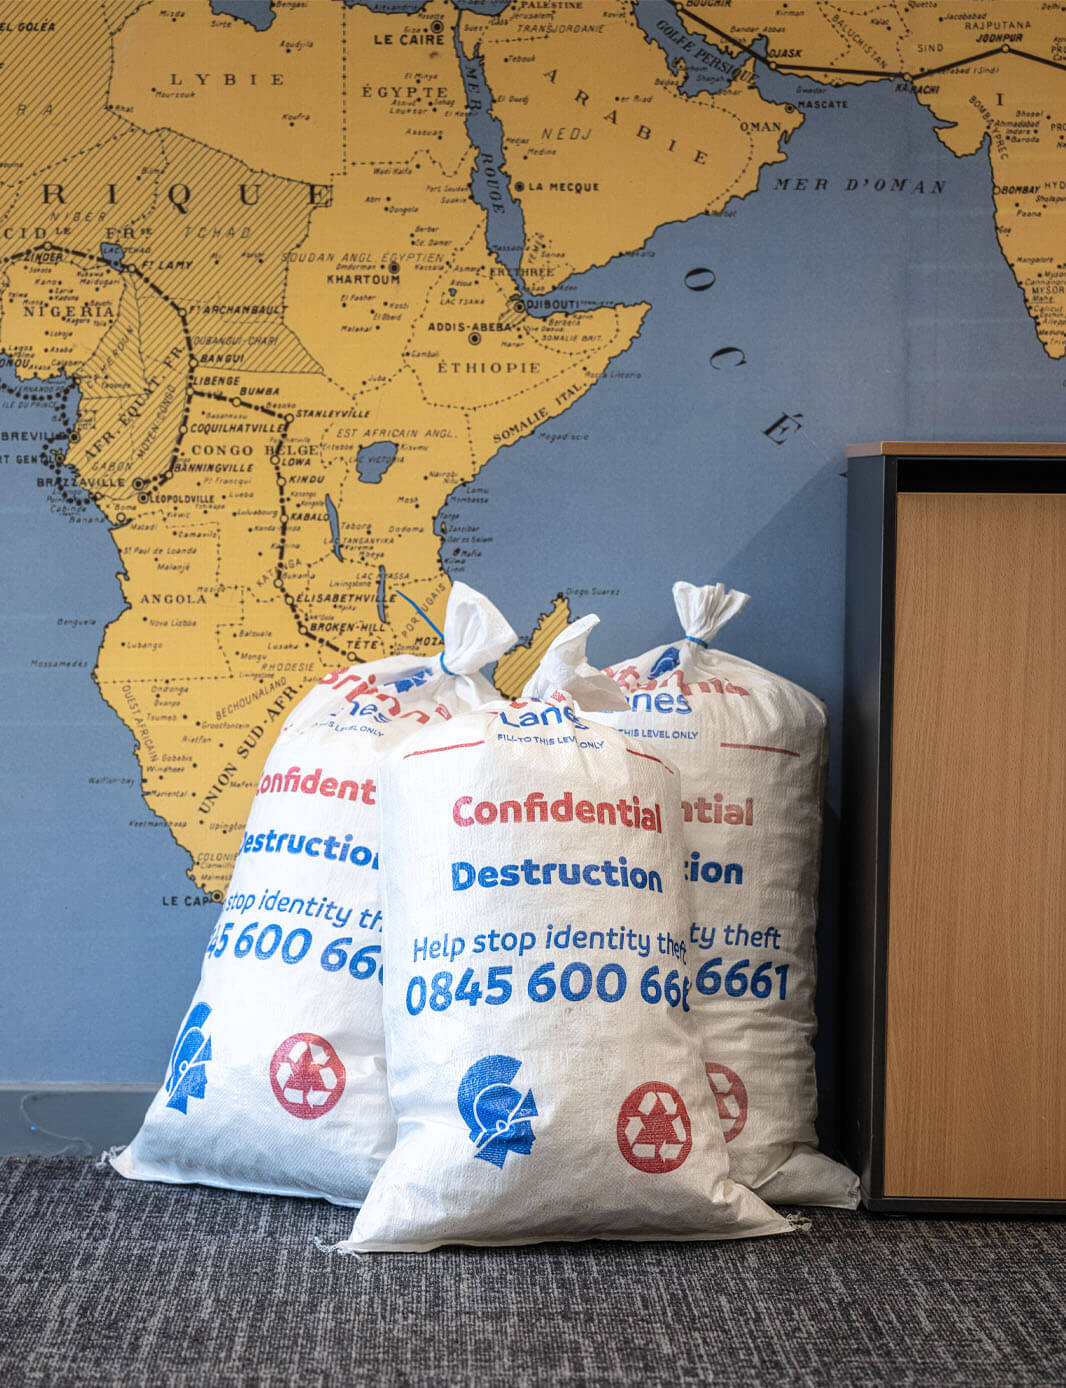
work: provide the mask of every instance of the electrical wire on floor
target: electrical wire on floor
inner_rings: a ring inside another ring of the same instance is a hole
[[[19,1113],[29,1131],[36,1136],[44,1137],[67,1144],[52,1156],[72,1155],[91,1156],[93,1151],[93,1145],[85,1138],[61,1134],[33,1121],[26,1107],[32,1101],[48,1097],[45,1093],[32,1093],[23,1094],[19,1104]]]

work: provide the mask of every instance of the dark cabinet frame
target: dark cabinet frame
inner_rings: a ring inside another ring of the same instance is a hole
[[[942,443],[893,442],[848,447],[848,493],[842,829],[843,1040],[841,1066],[843,1147],[860,1177],[864,1205],[876,1212],[1066,1216],[1066,1201],[1037,1199],[933,1199],[884,1194],[886,1021],[892,785],[892,734],[895,627],[897,498],[901,492],[1008,492],[1058,493],[1066,491],[1066,444]]]

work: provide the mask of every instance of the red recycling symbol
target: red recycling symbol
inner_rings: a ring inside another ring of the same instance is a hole
[[[270,1064],[270,1078],[275,1097],[287,1112],[300,1119],[313,1119],[322,1116],[335,1106],[344,1090],[346,1073],[338,1054],[326,1039],[311,1033],[298,1033],[287,1038],[277,1047]]]
[[[683,1164],[692,1149],[691,1121],[684,1102],[676,1089],[663,1081],[648,1081],[635,1088],[622,1103],[617,1122],[617,1140],[622,1155],[630,1165],[645,1173],[660,1174],[675,1170]]]
[[[727,1143],[736,1138],[745,1126],[748,1114],[748,1095],[743,1081],[734,1071],[721,1064],[706,1062],[705,1067],[709,1085],[715,1097],[724,1138]]]

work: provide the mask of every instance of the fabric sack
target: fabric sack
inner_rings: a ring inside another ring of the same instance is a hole
[[[488,600],[458,582],[449,595],[441,658],[400,655],[330,673],[291,712],[264,766],[221,913],[208,943],[199,986],[179,1032],[163,1084],[132,1144],[111,1159],[118,1172],[135,1179],[193,1182],[275,1194],[321,1196],[340,1204],[359,1203],[394,1140],[395,1130],[386,1090],[380,984],[382,927],[376,787],[381,759],[421,728],[446,727],[455,716],[495,695],[478,670],[516,642],[515,634]]]
[[[581,707],[623,705],[617,688],[582,658],[591,616],[560,634],[520,701],[495,703],[422,732],[382,767],[382,876],[387,927],[384,996],[389,1084],[399,1135],[342,1250],[426,1250],[444,1243],[503,1244],[582,1239],[720,1239],[788,1230],[781,1218],[728,1178],[727,1153],[687,1008],[691,993],[679,876],[682,842],[676,769],[610,729],[592,727]]]
[[[720,628],[748,602],[747,595],[716,585],[701,587],[678,581],[673,590],[684,638],[608,668],[628,697],[628,713],[605,715],[603,720],[629,734],[643,750],[668,753],[680,770],[691,912],[685,933],[694,981],[693,1002],[708,1079],[719,1109],[734,1178],[773,1202],[856,1207],[859,1183],[853,1173],[816,1150],[817,1093],[812,1042],[815,1032],[815,930],[827,754],[827,712],[819,700],[795,684],[711,646]]]

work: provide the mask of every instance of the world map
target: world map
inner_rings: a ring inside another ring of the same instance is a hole
[[[451,580],[461,576],[492,595],[524,637],[494,672],[501,693],[516,694],[547,643],[573,614],[602,612],[605,664],[669,637],[672,579],[760,581],[767,608],[741,652],[811,686],[838,712],[843,443],[866,437],[1057,437],[1066,331],[1066,5],[802,0],[508,0],[395,4],[323,0],[3,0],[0,6],[0,427],[9,647],[5,726],[14,753],[2,781],[11,853],[7,894],[34,928],[11,947],[33,969],[38,949],[56,947],[50,1011],[80,1008],[91,985],[109,1019],[89,1069],[110,1078],[148,1078],[186,998],[203,937],[225,888],[261,762],[288,709],[330,668],[437,644],[402,593],[441,624]],[[141,965],[182,918],[174,972],[144,985]],[[131,984],[141,997],[143,1053],[117,1000]],[[13,1000],[19,1037],[32,1038],[39,1002]],[[68,941],[72,923],[92,948],[87,973]],[[15,1048],[4,1072],[31,1073]]]

